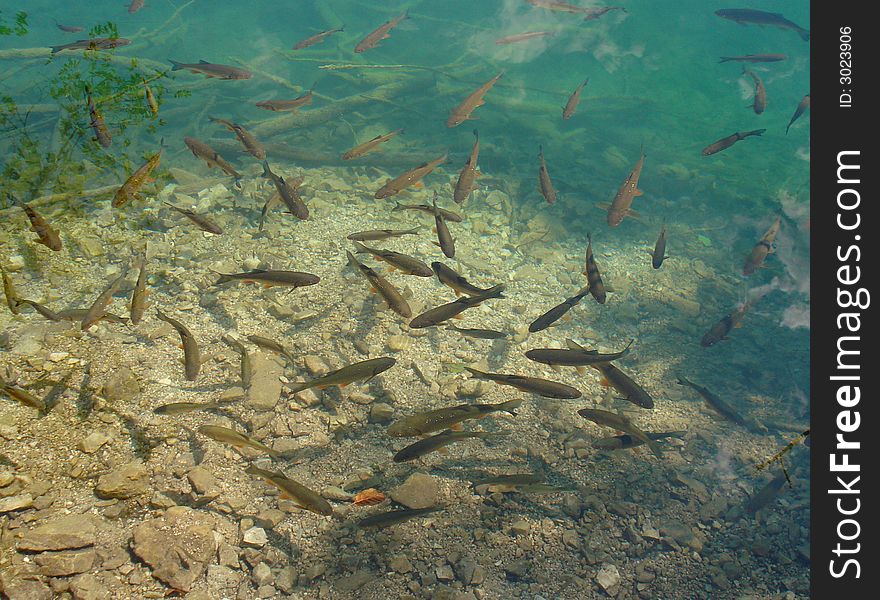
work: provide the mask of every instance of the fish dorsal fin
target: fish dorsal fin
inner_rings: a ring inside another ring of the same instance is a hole
[[[201,59],[199,60],[199,64],[210,64],[209,62]]]
[[[595,354],[598,352],[595,350],[588,350],[584,347],[578,344],[574,341],[570,339],[566,339],[566,345],[568,349],[581,351],[590,354]]]

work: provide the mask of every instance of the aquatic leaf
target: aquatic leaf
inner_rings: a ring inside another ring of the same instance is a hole
[[[707,247],[712,247],[712,242],[707,236],[700,234],[697,235],[697,240]]]

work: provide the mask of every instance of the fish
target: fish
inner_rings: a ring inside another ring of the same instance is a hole
[[[258,283],[262,284],[267,288],[277,286],[297,288],[305,286],[314,285],[320,282],[320,277],[310,273],[280,270],[270,270],[261,269],[246,272],[232,274],[216,273],[221,277],[213,284],[218,285],[233,281],[249,283]]]
[[[63,51],[70,50],[107,50],[131,44],[131,40],[123,38],[93,38],[95,39],[78,40],[74,42],[62,45],[54,46],[50,47],[52,55]]]
[[[808,93],[801,101],[798,105],[786,128],[786,136],[791,126],[810,106],[810,96]]]
[[[774,243],[781,226],[781,218],[777,217],[774,222],[754,247],[745,261],[743,269],[743,275],[748,276],[754,273],[757,269],[761,267],[768,255],[775,252]]]
[[[184,137],[184,144],[188,147],[195,157],[205,160],[209,167],[217,167],[227,174],[233,177],[237,180],[241,178],[241,176],[230,163],[221,156],[213,149],[205,143],[191,137]]]
[[[439,211],[436,202],[437,194],[436,191],[432,200],[434,211],[436,232],[438,236],[438,245],[441,249],[444,255],[448,258],[453,258],[455,254],[455,248],[454,241],[442,215]],[[428,276],[432,277],[434,273],[432,269]]]
[[[658,444],[644,432],[632,423],[630,419],[621,415],[598,409],[592,409],[586,408],[578,411],[580,416],[600,425],[603,425],[628,434],[647,445],[650,449],[658,458],[662,458],[662,452]]]
[[[353,233],[348,235],[347,239],[354,241],[376,241],[406,235],[416,235],[419,231],[421,227],[416,227],[406,230],[393,230],[389,229],[377,230],[371,230]]]
[[[254,372],[252,362],[245,346],[238,340],[228,335],[224,335],[221,339],[228,345],[240,354],[240,368],[239,370],[241,382],[241,386],[243,390],[249,390]]]
[[[146,289],[146,257],[145,253],[140,257],[139,266],[139,273],[132,294],[130,305],[130,320],[132,324],[136,325],[140,323],[144,314],[146,306],[146,297],[148,293]]]
[[[256,137],[241,125],[227,120],[213,117],[209,117],[210,121],[221,124],[234,133],[247,152],[259,160],[264,160],[266,157],[266,151],[264,146],[256,138]]]
[[[57,322],[62,320],[57,313],[46,307],[34,301],[21,298],[16,298],[15,305],[16,309],[19,311],[13,314],[20,314],[20,308],[23,305],[31,306],[38,313],[48,320]],[[82,316],[81,314],[79,319],[74,320],[81,320]]]
[[[563,109],[562,117],[565,121],[573,116],[580,101],[580,97],[583,90],[590,78],[587,78],[579,85],[571,95]]]
[[[708,347],[723,340],[728,340],[727,334],[735,327],[739,327],[742,319],[751,307],[751,302],[745,302],[728,314],[723,317],[705,333],[700,342],[702,347]]]
[[[377,47],[379,42],[390,37],[390,31],[395,27],[403,20],[408,18],[408,14],[406,10],[404,13],[388,21],[370,33],[357,44],[354,50],[355,53],[362,53],[370,49]]]
[[[405,318],[411,317],[412,313],[411,308],[400,292],[389,282],[383,277],[370,267],[359,262],[355,256],[349,251],[346,251],[350,265],[358,269],[367,279],[373,291],[377,292],[394,312]]]
[[[386,134],[378,135],[370,140],[354,147],[343,153],[342,158],[344,160],[349,160],[360,157],[366,154],[378,149],[379,145],[404,132],[404,129],[401,128]]]
[[[309,89],[307,93],[292,100],[270,100],[257,102],[255,105],[260,108],[278,112],[291,112],[297,110],[303,106],[310,105],[313,99],[313,91]]]
[[[283,177],[279,176],[272,172],[267,161],[263,161],[263,176],[269,178],[274,184],[278,193],[291,213],[301,220],[306,220],[309,216],[309,211],[296,188],[286,183]]]
[[[503,332],[493,330],[468,328],[460,328],[450,323],[445,327],[449,330],[456,331],[467,337],[482,339],[501,339],[505,338],[509,335]]]
[[[748,514],[754,514],[775,500],[787,480],[785,473],[781,473],[766,484],[760,491],[750,498],[745,507]]]
[[[545,329],[561,318],[570,310],[579,303],[581,299],[590,293],[590,287],[585,287],[574,296],[567,299],[562,303],[555,306],[534,320],[529,326],[528,330],[532,333],[540,331]]]
[[[731,61],[740,62],[749,62],[753,63],[764,62],[776,62],[786,60],[788,55],[776,53],[769,53],[765,54],[753,54],[738,56],[730,56],[720,57],[719,63],[722,63]]]
[[[322,389],[332,386],[344,387],[356,381],[364,380],[365,384],[378,375],[394,366],[397,361],[391,357],[380,357],[354,363],[328,373],[322,376],[307,382],[294,382],[287,385],[292,393],[315,387]]]
[[[410,256],[390,250],[370,248],[355,240],[356,254],[368,253],[378,260],[385,262],[390,265],[393,269],[397,269],[406,274],[424,277],[433,277],[434,273],[430,267],[422,261]]]
[[[200,228],[204,231],[217,235],[223,234],[223,229],[218,225],[204,216],[198,214],[191,210],[178,207],[166,201],[163,203],[188,218]]]
[[[303,184],[305,177],[301,175],[291,179],[283,179],[284,183],[291,198],[295,201],[291,207],[303,214],[309,213],[306,205],[300,207],[296,202],[302,203],[302,200],[298,190]],[[275,193],[267,200],[262,209],[259,224],[259,231],[263,230],[264,223],[270,209],[285,202],[276,187]],[[291,205],[287,207],[290,214]]]
[[[546,476],[541,473],[518,473],[516,474],[509,474],[489,477],[474,481],[472,481],[472,485],[476,487],[481,486],[492,486],[494,485],[516,487],[524,485],[529,485],[542,483],[546,483]]]
[[[226,427],[209,425],[200,425],[197,432],[216,441],[231,445],[236,448],[248,447],[265,453],[276,458],[281,456],[282,453],[254,439],[247,435]]]
[[[474,182],[477,175],[478,175],[477,164],[480,146],[478,130],[474,128],[473,133],[475,137],[475,141],[468,159],[461,171],[455,185],[453,196],[453,200],[460,205],[464,202],[475,188]]]
[[[246,339],[261,348],[279,354],[292,364],[296,363],[294,356],[281,344],[271,339],[256,335],[248,335]]]
[[[143,8],[145,0],[131,0],[128,9],[128,14],[132,14]]]
[[[762,26],[767,25],[796,32],[804,41],[810,41],[810,32],[806,30],[785,18],[779,13],[773,13],[752,9],[722,9],[715,11],[716,15],[722,18],[730,20],[742,25],[749,24],[753,24]]]
[[[615,10],[620,10],[627,13],[626,8],[620,7],[582,7],[559,1],[553,0],[525,0],[530,4],[536,7],[562,12],[574,14],[584,14],[584,21],[597,19],[608,12]]]
[[[454,127],[471,118],[471,113],[477,108],[485,103],[484,96],[505,73],[502,71],[468,95],[462,102],[453,109],[448,118],[446,124],[448,128]]]
[[[493,288],[480,288],[475,286],[470,283],[462,276],[446,265],[438,261],[430,263],[432,270],[437,276],[439,281],[454,290],[457,296],[461,294],[472,296],[477,296],[485,294]]]
[[[633,169],[617,192],[608,209],[607,218],[607,222],[610,227],[615,227],[619,225],[625,217],[634,213],[631,208],[634,198],[644,193],[638,188],[638,184],[645,158],[644,150],[642,150],[638,161]]]
[[[3,287],[5,299],[10,312],[14,315],[20,314],[19,305],[21,301],[17,293],[12,280],[8,275],[4,269],[0,265],[0,276],[2,276]]]
[[[464,404],[432,410],[411,415],[395,421],[389,426],[386,432],[391,437],[413,437],[456,427],[462,422],[473,419],[479,419],[496,412],[506,412],[514,416],[518,414],[514,411],[523,403],[521,399],[507,401],[497,404]]]
[[[574,399],[582,397],[582,393],[577,389],[562,383],[540,378],[512,374],[492,373],[483,372],[469,367],[464,367],[471,375],[479,379],[490,380],[502,385],[508,385],[525,392],[532,393],[548,398],[561,399]]]
[[[745,132],[737,132],[721,139],[704,148],[701,152],[703,156],[708,156],[721,151],[731,146],[737,142],[751,136],[760,136],[767,130],[764,128]]]
[[[752,107],[755,113],[759,115],[763,113],[767,105],[767,101],[766,90],[762,81],[759,76],[752,71],[747,69],[744,69],[743,73],[751,76],[755,86],[754,97]]]
[[[18,304],[31,306],[37,312],[48,320],[57,321],[81,322],[89,309],[68,309],[57,312],[53,312],[48,308],[33,301],[25,299],[20,299]],[[122,317],[106,312],[98,316],[97,320],[105,320],[116,323],[126,323],[126,319]]]
[[[198,411],[218,409],[222,407],[221,403],[213,401],[211,402],[179,402],[162,405],[152,410],[156,414],[166,416],[173,416]]]
[[[111,301],[113,297],[119,290],[127,277],[128,271],[127,265],[122,271],[98,297],[94,301],[84,315],[81,321],[81,330],[86,331],[99,320],[104,314],[106,308]]]
[[[589,291],[598,303],[604,304],[606,300],[606,289],[593,256],[591,236],[588,234],[588,245],[585,256],[585,269],[583,274],[587,276]]]
[[[54,251],[60,251],[62,248],[62,242],[57,230],[52,227],[43,217],[27,204],[23,203],[18,204],[24,211],[31,225],[30,230],[37,234],[38,237],[36,241]]]
[[[145,98],[147,105],[149,109],[154,118],[159,116],[159,104],[155,96],[146,79],[142,79],[145,94]]]
[[[194,381],[197,379],[201,365],[201,360],[199,347],[197,342],[189,330],[180,322],[164,314],[161,310],[157,309],[157,317],[171,325],[179,333],[184,353],[185,376],[188,381]]]
[[[624,349],[618,352],[601,354],[596,350],[589,350],[577,344],[571,340],[567,340],[568,348],[539,348],[528,350],[524,355],[530,360],[536,362],[553,366],[573,366],[578,367],[591,365],[597,363],[605,363],[620,359],[628,354],[634,339],[630,341]]]
[[[622,434],[624,435],[612,436],[598,439],[591,444],[594,449],[610,451],[633,448],[643,445],[645,442],[629,434]],[[687,431],[671,431],[673,432],[652,433],[646,432],[647,437],[655,442],[666,438],[675,437],[681,438]]]
[[[479,431],[471,432],[446,430],[440,433],[418,441],[402,449],[395,454],[393,458],[393,462],[405,462],[414,460],[458,441],[474,438],[478,438],[483,439],[493,437],[508,436],[512,433],[508,431],[495,432]]]
[[[409,327],[415,329],[433,326],[445,321],[456,316],[465,310],[477,306],[484,301],[491,298],[503,298],[502,293],[505,287],[504,284],[499,284],[487,290],[484,293],[472,296],[464,296],[452,302],[444,304],[429,310],[417,316],[410,321]]]
[[[89,113],[89,125],[95,134],[95,138],[102,147],[109,148],[112,144],[112,138],[102,114],[101,114],[91,96],[91,89],[87,84],[85,87],[86,94],[87,106]]]
[[[581,12],[584,14],[584,21],[594,20],[599,18],[610,11],[619,10],[623,12],[629,12],[623,7],[591,7],[587,8],[583,8]]]
[[[332,516],[334,512],[332,505],[318,493],[279,472],[272,472],[252,465],[245,469],[245,473],[257,476],[281,490],[280,499],[290,499],[301,508],[325,516]]]
[[[407,210],[413,210],[427,213],[433,215],[435,211],[431,205],[424,204],[422,205],[406,205],[396,202],[395,207],[391,209],[392,211]],[[462,218],[459,214],[443,209],[438,209],[443,216],[444,220],[448,222],[462,222]]]
[[[227,65],[211,63],[201,60],[197,63],[190,63],[190,64],[169,60],[173,66],[171,71],[183,70],[187,70],[193,73],[204,74],[208,78],[217,78],[223,80],[241,80],[252,78],[252,73],[248,70]]]
[[[393,179],[388,179],[384,185],[375,192],[374,198],[378,199],[387,198],[395,195],[407,188],[418,183],[422,178],[430,173],[438,166],[447,160],[448,152],[434,160],[426,162],[400,175]]]
[[[667,240],[667,231],[665,223],[664,223],[661,228],[658,238],[655,244],[655,248],[651,254],[652,258],[652,267],[657,270],[661,267],[664,260],[669,257],[665,255],[665,252]]]
[[[12,399],[32,408],[36,409],[41,413],[45,412],[46,407],[44,401],[22,388],[11,384],[1,379],[0,380],[0,392],[4,393]]]
[[[442,510],[445,507],[439,506],[424,508],[394,510],[376,514],[365,518],[358,521],[358,527],[363,528],[384,528],[399,524],[403,522],[435,512]]]
[[[311,36],[298,42],[293,46],[292,50],[300,50],[315,45],[324,41],[329,36],[335,33],[344,31],[344,26],[328,30],[319,33]]]
[[[689,386],[702,396],[707,405],[727,420],[731,421],[739,425],[746,427],[750,427],[750,422],[741,415],[727,403],[708,389],[689,380],[682,376],[678,376],[677,381],[679,384]]]
[[[630,402],[642,408],[649,409],[654,409],[654,402],[651,396],[636,382],[623,371],[609,362],[598,362],[588,365],[600,372],[602,376],[601,385],[612,388],[621,394],[621,398]]]
[[[83,31],[84,29],[83,27],[66,25],[59,23],[53,19],[55,23],[57,28],[62,31],[70,33],[77,33]]]
[[[557,193],[552,184],[545,162],[542,146],[539,146],[539,184],[541,193],[548,204],[554,204],[557,198]]]
[[[551,31],[532,31],[506,36],[495,40],[496,45],[505,45],[539,38],[555,36],[555,32]]]
[[[112,208],[119,208],[125,205],[131,201],[139,198],[141,188],[147,183],[153,181],[151,177],[153,171],[157,168],[161,161],[162,149],[148,158],[146,162],[132,173],[114,194],[111,204]]]

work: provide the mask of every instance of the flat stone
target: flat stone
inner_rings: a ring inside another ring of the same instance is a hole
[[[191,486],[195,493],[202,497],[206,497],[215,498],[219,495],[221,491],[213,474],[203,467],[198,466],[187,472],[187,478]]]
[[[439,483],[436,477],[421,473],[414,473],[402,484],[389,492],[390,497],[396,502],[412,509],[432,507],[437,504],[439,497]]]
[[[69,515],[27,531],[16,545],[17,550],[36,552],[64,550],[82,548],[94,545],[96,540],[96,533],[95,518],[90,515]]]
[[[79,442],[78,447],[81,451],[87,454],[92,454],[96,452],[104,445],[111,441],[112,438],[108,435],[99,431],[97,431],[90,434]]]
[[[188,592],[194,583],[205,573],[208,563],[212,562],[217,550],[217,544],[213,530],[213,518],[203,513],[183,506],[176,506],[166,510],[163,517],[145,521],[134,529],[131,543],[133,552],[152,568],[152,576],[178,591]]]
[[[283,373],[283,368],[274,357],[262,352],[251,353],[252,374],[250,384],[247,391],[246,405],[255,410],[273,410],[280,398],[282,389],[280,377]]]
[[[275,577],[275,587],[285,593],[290,594],[296,586],[298,579],[298,574],[294,567],[288,565],[282,568]]]
[[[69,551],[51,552],[44,552],[36,556],[34,560],[40,567],[40,571],[43,575],[52,577],[67,576],[73,575],[85,572],[91,569],[95,562],[96,557],[96,553],[94,549],[90,548],[89,549]]]
[[[11,569],[0,571],[0,587],[3,591],[3,597],[12,600],[51,600],[56,597],[53,591],[46,585],[37,579],[26,579]]]
[[[252,527],[244,532],[242,543],[247,546],[258,548],[265,546],[268,542],[268,537],[264,529],[259,527]]]
[[[354,592],[376,578],[372,572],[366,570],[362,570],[336,580],[334,587],[341,592],[345,593],[350,592]]]
[[[95,575],[86,573],[75,576],[70,582],[69,589],[75,600],[108,600],[111,596],[111,592],[107,588],[107,584]]]
[[[0,499],[0,514],[8,512],[30,508],[33,504],[34,497],[29,493],[21,494]]]
[[[389,422],[393,419],[394,411],[393,407],[386,403],[379,402],[371,405],[369,415],[369,421],[372,423],[385,423]]]
[[[95,490],[96,495],[103,498],[111,498],[124,499],[133,497],[147,492],[150,483],[149,472],[141,461],[133,461],[115,469],[108,473],[99,477]]]
[[[110,402],[114,404],[121,403],[127,403],[136,398],[141,392],[140,384],[135,374],[128,367],[122,367],[114,370],[112,374],[102,387],[102,396]]]
[[[455,577],[452,568],[448,565],[444,565],[439,567],[435,570],[435,575],[439,581],[452,581]]]
[[[258,587],[272,583],[273,579],[274,579],[270,568],[265,562],[259,562],[254,568],[252,572],[252,578],[254,582]]]
[[[597,573],[596,580],[600,587],[610,596],[616,596],[620,585],[620,574],[616,566],[612,564],[604,564]]]
[[[15,479],[15,475],[11,471],[7,470],[0,470],[0,488],[5,487],[11,484]]]
[[[518,535],[522,535],[527,534],[530,530],[530,525],[528,521],[520,519],[511,524],[510,529],[511,533]]]
[[[391,570],[397,573],[404,574],[411,572],[413,570],[413,566],[406,556],[401,555],[393,558],[389,561],[388,565]]]
[[[315,376],[320,376],[325,374],[330,371],[330,368],[324,360],[324,359],[319,356],[313,355],[305,355],[303,358],[305,367],[309,374]]]

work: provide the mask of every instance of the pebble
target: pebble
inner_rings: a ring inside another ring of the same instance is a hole
[[[276,588],[287,594],[291,594],[296,585],[299,577],[297,572],[292,566],[288,565],[280,569],[275,578],[274,584]]]
[[[0,488],[5,487],[11,484],[15,479],[15,475],[11,471],[7,470],[2,470],[0,473]]]
[[[444,565],[439,567],[435,570],[435,574],[436,578],[440,581],[451,581],[455,579],[455,574],[454,576],[453,569],[448,565]]]
[[[262,352],[253,352],[251,356],[252,374],[250,384],[247,390],[247,406],[259,411],[268,411],[274,409],[280,398],[282,389],[280,377],[283,373],[283,368],[274,358]]]
[[[254,568],[252,572],[252,578],[254,582],[258,587],[272,583],[274,579],[270,567],[264,562],[260,562]]]
[[[369,421],[373,423],[383,423],[390,422],[393,418],[394,411],[393,407],[388,404],[379,402],[371,405],[369,415]]]
[[[353,592],[359,589],[374,579],[375,577],[371,571],[362,570],[336,580],[335,585],[336,589],[344,593]]]
[[[511,580],[521,580],[527,577],[531,569],[531,563],[527,560],[518,560],[507,563],[504,568],[507,578]]]
[[[319,356],[313,355],[305,355],[303,359],[304,361],[304,365],[309,374],[315,376],[320,376],[325,374],[330,371],[330,368],[324,360],[324,359]]]
[[[203,467],[198,466],[187,472],[187,478],[191,486],[197,495],[203,497],[216,498],[221,492],[216,479],[212,473]]]
[[[111,441],[112,437],[100,431],[95,431],[90,434],[79,442],[78,447],[81,451],[87,454],[93,454],[99,450],[104,445]]]
[[[439,488],[439,483],[436,477],[421,473],[414,473],[402,484],[389,492],[390,497],[396,502],[410,508],[426,508],[438,504]]]
[[[40,567],[41,574],[51,577],[69,576],[85,572],[91,569],[95,562],[96,557],[96,553],[94,549],[89,548],[84,550],[63,551],[57,552],[44,552],[36,556],[34,560]]]
[[[94,574],[84,573],[73,578],[70,582],[69,588],[75,600],[106,600],[111,597],[111,593],[108,589],[107,583]]]
[[[134,461],[115,469],[99,477],[95,489],[95,494],[102,498],[109,498],[126,499],[142,494],[148,491],[150,480],[149,473],[146,467],[140,461]]]
[[[389,351],[396,352],[400,352],[407,349],[411,344],[412,339],[408,336],[402,335],[391,335],[386,342],[386,346]]]
[[[16,545],[17,550],[33,552],[52,551],[82,548],[94,545],[96,540],[96,530],[95,519],[89,515],[74,514],[65,516],[51,522],[39,526],[26,532]]]
[[[530,530],[530,525],[528,521],[520,519],[511,524],[510,528],[510,532],[515,535],[523,535],[527,534]]]
[[[605,592],[611,596],[616,596],[619,589],[621,577],[619,572],[616,566],[612,564],[604,564],[597,573],[596,577],[596,581]]]
[[[244,531],[242,545],[258,548],[265,546],[268,542],[268,537],[265,530],[259,527],[252,527]]]
[[[30,508],[33,504],[34,497],[28,493],[23,494],[1,498],[0,499],[0,514]]]
[[[101,393],[109,402],[121,404],[128,403],[136,398],[141,392],[140,385],[136,376],[128,367],[121,367],[114,370],[112,374],[103,385]]]
[[[412,564],[406,556],[396,556],[389,561],[388,565],[391,570],[397,573],[404,574],[411,572],[413,568]]]

